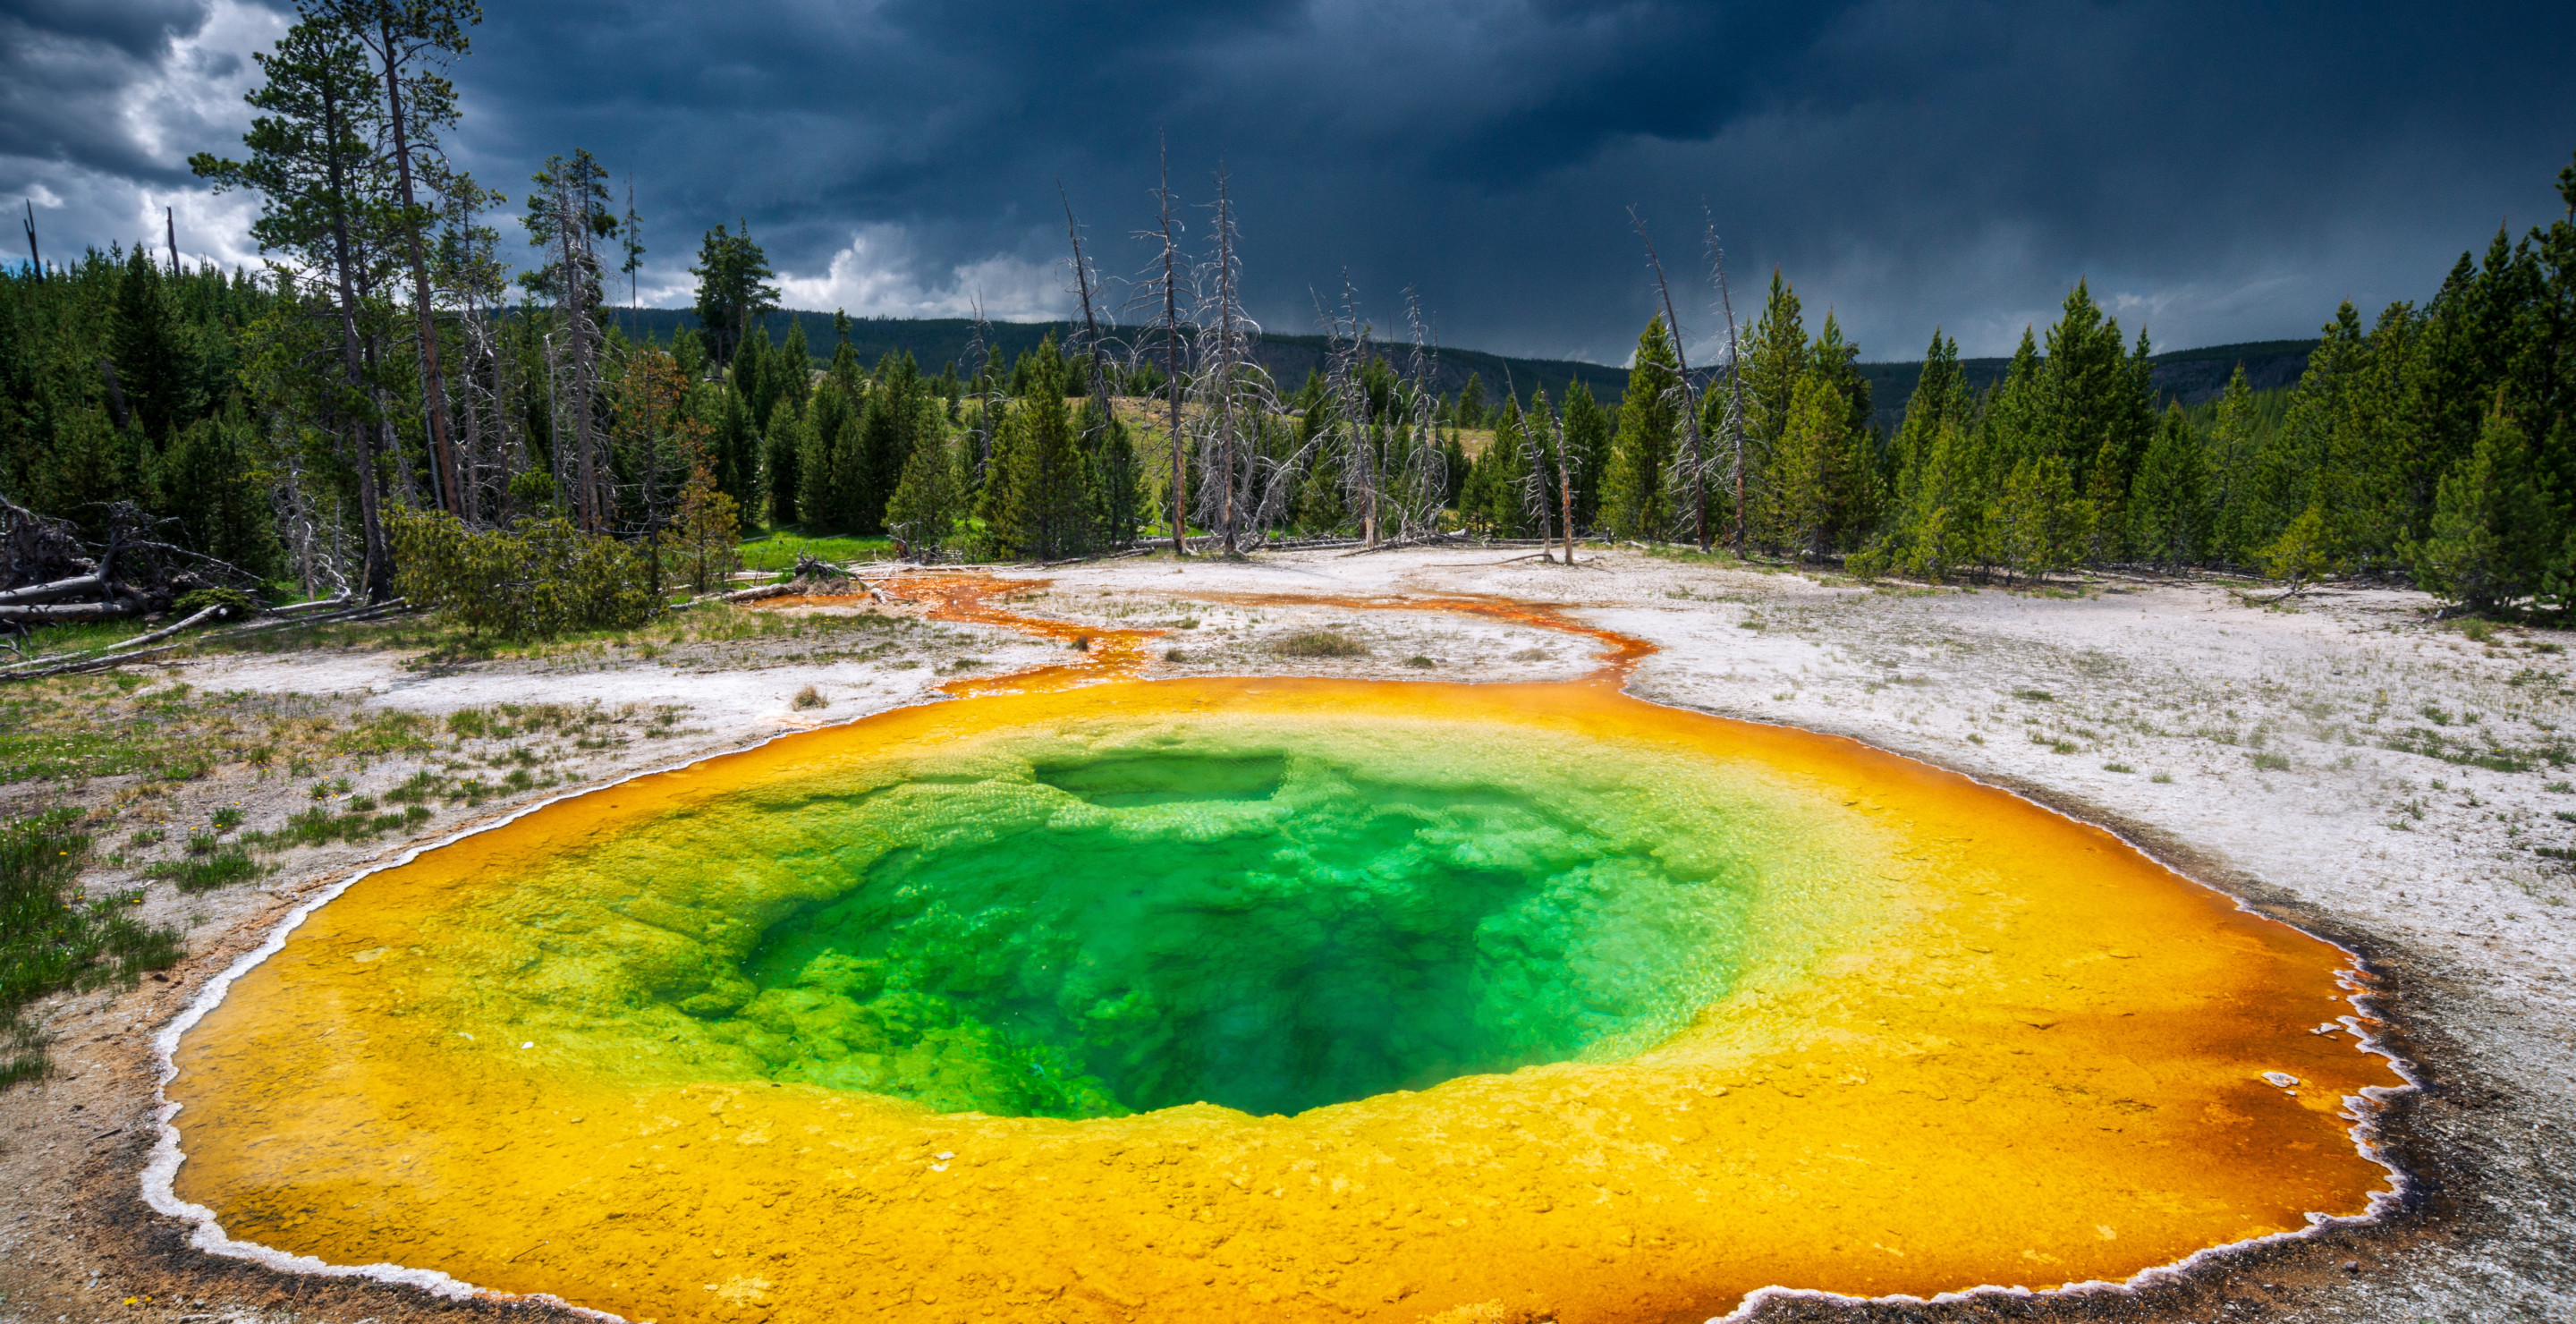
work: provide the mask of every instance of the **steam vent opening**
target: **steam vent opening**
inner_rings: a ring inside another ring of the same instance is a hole
[[[1651,850],[1615,841],[1525,792],[1493,785],[1407,784],[1314,758],[1148,753],[1037,765],[1032,782],[1055,812],[1000,832],[971,827],[989,789],[951,783],[909,786],[925,816],[957,827],[875,859],[830,899],[805,905],[768,927],[741,970],[756,994],[713,1017],[778,1080],[889,1094],[948,1111],[1087,1119],[1204,1101],[1258,1114],[1283,1114],[1520,1066],[1575,1059],[1601,1044],[1634,1045],[1672,1032],[1730,968],[1742,907],[1719,878],[1673,873]]]

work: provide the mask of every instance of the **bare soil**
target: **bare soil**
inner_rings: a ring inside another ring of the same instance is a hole
[[[2410,1180],[2402,1206],[2378,1223],[2241,1249],[2121,1292],[1980,1296],[1934,1304],[1766,1300],[1757,1319],[2562,1320],[2576,1312],[2576,820],[2576,677],[2566,632],[2499,628],[2476,640],[2409,591],[2324,589],[2280,605],[2228,582],[2109,578],[2042,591],[1882,589],[1692,557],[1609,552],[1573,568],[1444,548],[1371,554],[1289,553],[1236,562],[1147,558],[1032,573],[1013,610],[1105,628],[1161,629],[1149,674],[1318,674],[1474,681],[1575,676],[1594,665],[1590,640],[1492,620],[1402,608],[1405,597],[1480,593],[1562,606],[1569,618],[1653,641],[1630,689],[1656,702],[1846,735],[2002,785],[2117,831],[2186,873],[2360,953],[2421,1089],[2393,1103],[2381,1134]],[[186,930],[188,960],[135,988],[61,996],[37,1009],[54,1041],[55,1077],[0,1095],[0,1320],[394,1320],[557,1313],[538,1303],[452,1302],[369,1282],[283,1274],[187,1249],[188,1228],[145,1207],[137,1176],[156,1135],[152,1038],[203,981],[261,940],[297,899],[359,867],[565,790],[936,697],[941,681],[1067,661],[1064,646],[994,628],[907,620],[858,647],[759,633],[476,662],[358,644],[289,654],[203,657],[145,669],[141,698],[185,684],[241,709],[422,714],[428,747],[320,758],[304,772],[234,763],[176,786],[132,776],[0,786],[0,809],[67,803],[93,810],[104,845],[165,824],[166,844],[121,849],[88,880],[94,888],[145,887],[145,915]],[[447,799],[411,838],[294,849],[261,882],[189,896],[139,874],[221,806],[239,806],[246,830],[273,830],[314,805],[313,782],[348,779],[332,798],[379,797],[422,773],[489,792]],[[578,741],[563,722],[479,737],[446,724],[450,714],[505,705],[591,712]],[[1340,657],[1282,643],[1321,631],[1358,649]],[[809,685],[829,706],[795,707]]]

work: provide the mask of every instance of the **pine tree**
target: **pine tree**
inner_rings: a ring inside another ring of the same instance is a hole
[[[1763,313],[1741,347],[1744,386],[1743,413],[1745,484],[1748,492],[1746,541],[1776,546],[1779,535],[1764,523],[1764,512],[1778,509],[1765,495],[1772,481],[1773,454],[1786,428],[1799,383],[1810,369],[1812,348],[1805,331],[1801,303],[1782,273],[1775,267]]]
[[[192,338],[170,304],[162,275],[144,247],[138,245],[129,256],[117,284],[111,314],[109,345],[117,380],[133,423],[152,446],[168,445],[179,426],[202,415],[203,405],[198,358]]]
[[[1487,423],[1484,385],[1477,373],[1471,372],[1459,396],[1457,414],[1459,426],[1470,429],[1483,429]]]
[[[2077,502],[2068,463],[2054,454],[2022,458],[2011,469],[1987,518],[1996,558],[2010,576],[2038,580],[2071,562],[2080,532]]]
[[[694,305],[698,323],[718,364],[732,364],[737,347],[757,320],[777,307],[778,290],[764,283],[774,276],[760,247],[749,237],[747,224],[742,234],[730,234],[721,223],[703,237],[698,263],[689,270],[700,279]]]
[[[784,344],[776,352],[765,354],[762,366],[762,388],[774,409],[777,402],[784,401],[800,417],[808,408],[812,386],[812,363],[802,318],[791,318],[789,331]]]
[[[1476,463],[1467,483],[1470,489],[1462,498],[1462,516],[1470,527],[1495,537],[1521,537],[1528,529],[1522,490],[1528,475],[1527,430],[1531,422],[1523,413],[1517,399],[1507,396],[1494,418],[1492,439]]]
[[[772,429],[763,441],[762,465],[770,523],[773,527],[792,526],[800,523],[799,501],[803,486],[801,465],[805,438],[810,431],[801,417],[790,427]]]
[[[1625,390],[1603,494],[1609,527],[1621,538],[1658,541],[1668,534],[1674,514],[1666,482],[1680,421],[1677,361],[1665,326],[1659,316],[1651,320],[1640,338]]]
[[[2215,412],[2202,469],[2206,476],[2208,501],[2207,555],[2243,563],[2258,540],[2249,526],[2257,507],[2246,495],[2257,450],[2252,393],[2241,361],[2236,365]]]
[[[1077,435],[1088,441],[1090,485],[1099,502],[1095,517],[1101,543],[1111,547],[1125,547],[1135,542],[1147,511],[1143,477],[1127,424],[1113,414],[1104,419],[1095,398],[1085,396],[1076,421]],[[923,449],[935,447],[933,443],[919,443]]]
[[[1011,410],[997,439],[993,476],[987,485],[982,511],[987,535],[1000,555],[1045,561],[1081,554],[1092,544],[1091,517],[1096,505],[1054,364],[1034,369],[1023,402]]]
[[[798,421],[799,432],[797,509],[802,527],[809,531],[844,529],[847,505],[844,490],[844,445],[855,447],[856,410],[847,391],[836,377],[819,390],[807,418]]]
[[[1569,389],[1563,409],[1563,423],[1574,492],[1574,516],[1577,529],[1596,529],[1600,526],[1602,497],[1613,453],[1613,422],[1611,414],[1597,403],[1588,385],[1578,379]]]
[[[1829,371],[1811,370],[1798,381],[1773,451],[1765,525],[1780,544],[1807,560],[1819,560],[1829,551],[1846,484],[1848,408]]]
[[[2087,465],[2085,497],[2076,513],[2083,560],[2097,566],[2116,562],[2125,555],[2127,526],[2126,491],[2121,479],[2122,465],[2116,440],[2106,438]]]
[[[2406,548],[2417,583],[2432,593],[2482,613],[2510,608],[2542,587],[2543,563],[2555,549],[2550,535],[2559,531],[2540,487],[2528,438],[2502,405],[2500,397],[2467,460],[2440,482],[2429,537]]]
[[[731,387],[744,402],[749,417],[757,423],[763,423],[770,417],[777,395],[777,382],[767,370],[764,361],[772,350],[765,328],[755,321],[737,342],[730,372]]]
[[[886,510],[886,528],[898,542],[899,553],[908,559],[928,560],[951,539],[954,524],[961,505],[954,460],[945,444],[935,443],[915,447]]]
[[[699,401],[703,422],[711,439],[709,466],[719,490],[734,498],[745,518],[756,518],[758,503],[749,500],[754,488],[761,440],[745,405],[737,394],[721,387],[693,385],[691,394]]]
[[[158,463],[159,512],[178,520],[182,539],[188,547],[265,579],[277,571],[281,550],[273,518],[266,474],[253,463],[249,434],[252,423],[237,402],[222,417],[197,420],[180,431]]]
[[[2179,402],[2169,407],[2163,425],[2151,444],[2134,479],[2128,503],[2129,543],[2133,552],[2168,570],[2206,560],[2208,517],[2204,448]],[[2235,381],[2243,380],[2241,366]]]

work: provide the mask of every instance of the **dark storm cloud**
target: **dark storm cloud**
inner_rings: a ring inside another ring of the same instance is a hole
[[[2083,276],[2133,330],[2142,319],[2167,346],[2310,333],[2338,302],[2423,297],[2459,251],[2559,211],[2550,181],[2576,143],[2576,23],[2563,7],[1931,4],[1916,0],[1793,5],[1487,3],[1034,5],[568,2],[493,6],[459,75],[469,116],[457,148],[482,179],[518,193],[541,158],[580,144],[634,180],[654,245],[649,274],[674,291],[699,230],[746,216],[801,300],[871,311],[947,311],[980,290],[992,308],[1062,306],[1048,269],[1062,242],[1053,181],[1063,179],[1112,274],[1142,263],[1125,234],[1147,220],[1157,131],[1168,134],[1176,188],[1202,202],[1222,160],[1242,216],[1247,289],[1274,329],[1310,330],[1310,288],[1354,280],[1384,325],[1410,284],[1451,343],[1619,360],[1652,303],[1626,207],[1646,213],[1673,268],[1696,270],[1703,205],[1723,230],[1746,316],[1772,266],[1785,270],[1818,320],[1829,305],[1874,358],[1913,356],[1938,323],[1976,352],[2002,352]],[[57,1],[0,15],[76,56],[0,56],[8,103],[109,103],[166,69],[193,7]],[[0,150],[147,180],[204,143],[160,143],[64,111],[14,119]],[[1717,329],[1695,293],[1684,319],[1703,341]]]

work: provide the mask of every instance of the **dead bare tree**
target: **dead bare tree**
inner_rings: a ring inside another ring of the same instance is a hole
[[[1723,263],[1723,253],[1711,214],[1707,218],[1707,242],[1712,278],[1718,293],[1727,336],[1725,369],[1729,387],[1729,401],[1725,422],[1725,440],[1732,455],[1729,465],[1734,504],[1732,546],[1739,560],[1746,554],[1746,468],[1741,349],[1736,321],[1732,313],[1731,295]]]
[[[986,338],[989,323],[983,314],[979,292],[972,296],[970,308],[974,328],[967,351],[969,359],[973,362],[977,404],[977,421],[970,439],[975,480],[979,486],[987,478],[997,426],[996,416],[1001,396],[999,383],[988,369],[989,355]]]
[[[1695,547],[1705,553],[1709,548],[1705,471],[1706,463],[1699,419],[1698,398],[1687,361],[1683,330],[1675,314],[1667,281],[1644,221],[1633,207],[1629,212],[1634,229],[1644,243],[1663,306],[1665,325],[1671,339],[1677,367],[1677,389],[1684,425],[1685,444],[1671,472],[1672,481],[1689,483],[1692,502]]]
[[[1157,227],[1135,232],[1135,237],[1156,242],[1159,250],[1133,288],[1131,306],[1144,305],[1151,320],[1151,329],[1162,350],[1168,413],[1168,438],[1171,449],[1168,500],[1172,547],[1177,555],[1187,556],[1188,479],[1189,461],[1184,444],[1183,397],[1186,387],[1182,361],[1189,356],[1190,333],[1182,317],[1182,285],[1187,262],[1176,235],[1184,226],[1175,213],[1173,195],[1169,184],[1167,146],[1158,132],[1158,183],[1153,195],[1157,211]]]
[[[1242,309],[1239,290],[1240,260],[1226,174],[1217,173],[1210,252],[1194,273],[1199,306],[1193,391],[1199,414],[1193,425],[1200,438],[1201,511],[1216,527],[1220,546],[1230,555],[1239,552],[1256,466],[1247,461],[1245,431],[1279,412],[1275,388],[1251,351],[1261,329]]]
[[[1092,293],[1096,277],[1083,252],[1080,229],[1070,205],[1069,196],[1059,178],[1059,194],[1065,210],[1071,254],[1070,260],[1084,321],[1083,345],[1088,365],[1088,389],[1097,407],[1097,427],[1106,429],[1112,419],[1110,396],[1104,361],[1103,341],[1095,313]]]
[[[1356,309],[1356,294],[1346,274],[1339,311],[1319,314],[1326,328],[1329,349],[1326,388],[1322,404],[1329,412],[1325,428],[1333,437],[1345,500],[1358,520],[1364,546],[1375,546],[1381,538],[1379,460],[1375,422],[1364,379],[1369,356],[1369,328]]]
[[[570,159],[556,158],[540,177],[550,259],[558,325],[546,339],[556,423],[555,476],[559,491],[570,490],[570,505],[585,532],[605,533],[614,503],[605,486],[608,476],[598,415],[604,337],[595,317],[593,294],[600,270],[591,239],[598,228],[595,195],[602,173],[587,152],[576,151]]]
[[[1393,438],[1395,466],[1390,478],[1400,538],[1416,538],[1432,530],[1446,494],[1446,464],[1437,447],[1436,349],[1430,344],[1417,292],[1409,287],[1404,291],[1410,343],[1406,374],[1398,390],[1401,407]]]

